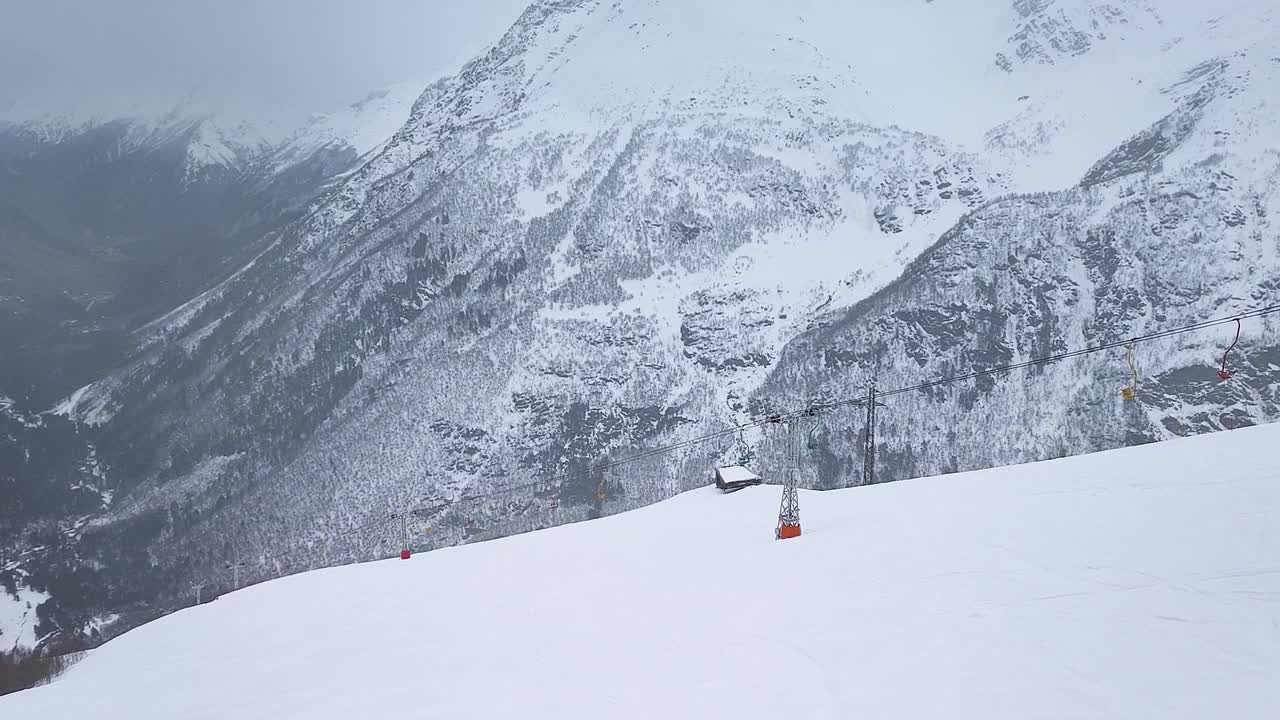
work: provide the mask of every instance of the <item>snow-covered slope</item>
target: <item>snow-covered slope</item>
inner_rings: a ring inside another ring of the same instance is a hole
[[[414,103],[422,93],[427,83],[406,82],[376,91],[360,101],[340,110],[315,117],[304,127],[296,131],[273,151],[268,164],[277,171],[294,166],[323,149],[352,151],[356,157],[363,157],[390,139],[407,121]]]
[[[48,599],[49,595],[21,586],[16,586],[11,589],[0,585],[0,652],[8,652],[18,649],[28,649],[36,646],[40,640],[36,631],[37,622],[36,609],[42,602]]]
[[[94,717],[102,720],[407,717],[440,718],[941,718],[1268,718],[1280,702],[1280,530],[1280,472],[1273,462],[1280,424],[1074,458],[906,483],[800,496],[804,536],[784,543],[771,539],[779,491],[767,486],[724,497],[710,488],[612,518],[398,560],[313,572],[256,586],[149,624],[106,644],[52,685],[0,699],[5,717]]]

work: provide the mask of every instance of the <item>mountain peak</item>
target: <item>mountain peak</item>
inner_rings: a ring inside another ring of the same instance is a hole
[[[124,128],[119,151],[141,152],[178,143],[185,145],[186,160],[184,178],[191,182],[212,171],[244,171],[265,160],[272,174],[309,159],[321,150],[350,151],[357,157],[363,156],[391,137],[407,120],[411,109],[427,82],[404,82],[371,92],[360,100],[336,111],[314,115],[301,128],[273,117],[249,118],[210,107],[208,102],[192,96],[173,106],[162,109],[134,106],[107,112],[44,111],[32,108],[11,108],[0,129],[43,145],[56,144],[98,128],[110,125]]]
[[[404,82],[372,92],[363,99],[337,111],[313,116],[305,126],[295,132],[278,146],[269,162],[275,172],[294,165],[324,149],[352,151],[356,157],[363,157],[391,138],[408,120],[413,106],[426,86],[426,82]]]

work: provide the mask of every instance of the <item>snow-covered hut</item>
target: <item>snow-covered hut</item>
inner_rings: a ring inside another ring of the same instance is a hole
[[[755,485],[759,485],[763,482],[762,478],[743,466],[735,465],[717,468],[715,472],[715,483],[717,487],[726,492],[731,492]]]

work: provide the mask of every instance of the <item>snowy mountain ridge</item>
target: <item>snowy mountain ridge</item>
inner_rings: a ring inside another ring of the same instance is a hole
[[[123,111],[119,114],[42,113],[31,116],[27,113],[15,112],[0,120],[0,129],[12,134],[28,137],[46,145],[58,144],[105,126],[119,125],[127,129],[116,152],[123,153],[140,152],[176,141],[188,143],[189,172],[196,173],[207,167],[239,168],[245,161],[287,138],[286,132],[269,124],[220,117],[215,113],[205,113],[187,103],[155,114],[143,110]]]
[[[106,125],[124,125],[127,129],[118,152],[141,152],[179,140],[187,145],[187,178],[194,179],[211,170],[249,171],[263,164],[269,177],[301,164],[322,149],[349,151],[360,157],[384,142],[403,124],[425,83],[406,82],[373,92],[369,96],[340,110],[314,116],[300,129],[270,118],[247,119],[220,112],[199,99],[190,99],[173,108],[156,111],[142,107],[124,108],[115,113],[49,112],[13,109],[0,119],[0,130],[33,138],[46,145],[59,143]]]
[[[279,168],[288,167],[320,149],[328,147],[349,148],[359,157],[363,157],[388,141],[408,120],[412,106],[428,83],[407,82],[377,91],[344,109],[312,118],[304,128],[299,129],[282,142],[269,161]]]

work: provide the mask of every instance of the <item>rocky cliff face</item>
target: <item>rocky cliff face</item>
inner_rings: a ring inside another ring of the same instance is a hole
[[[1261,149],[1278,130],[1272,117],[1249,115],[1277,85],[1277,62],[1254,50],[1220,63],[1195,68],[1169,92],[1181,94],[1176,109],[1099,160],[1077,186],[1061,192],[1006,196],[971,212],[889,286],[856,306],[827,316],[822,326],[794,339],[759,396],[763,399],[855,396],[873,376],[890,389],[973,369],[1003,366],[1276,303],[1280,283],[1275,226],[1277,165],[1274,153]],[[1139,346],[1140,403],[1124,403],[1119,393],[1129,374],[1122,350],[894,399],[882,413],[883,478],[894,479],[1086,452],[1269,421],[1277,418],[1275,321],[1252,321],[1232,358],[1236,378],[1222,384],[1214,368],[1234,336],[1233,326]],[[857,473],[844,460],[860,454],[858,412],[834,418],[819,483],[849,485]]]
[[[252,579],[396,550],[406,508],[429,508],[404,526],[417,546],[433,546],[625,509],[705,482],[711,466],[740,452],[728,439],[602,470],[598,464],[821,399],[860,395],[870,375],[889,388],[975,367],[998,365],[1275,301],[1275,123],[1266,103],[1277,88],[1270,9],[1246,3],[1212,19],[1189,4],[1155,13],[1142,3],[1024,2],[980,12],[932,2],[852,9],[845,3],[733,3],[654,0],[646,3],[536,2],[492,51],[427,90],[395,137],[229,278],[142,329],[132,360],[59,408],[92,440],[100,468],[119,491],[64,542],[82,556],[121,547],[93,564],[110,591],[77,602],[82,616],[181,604],[189,579],[227,583],[232,560]],[[1237,382],[1216,385],[1210,363],[1223,338],[1197,335],[1142,348],[1142,402],[1121,407],[1122,362],[1113,355],[896,399],[882,414],[883,479],[1029,460],[1275,418],[1275,336],[1257,326],[1243,344]],[[859,415],[825,415],[808,483],[826,487],[852,483],[860,460]],[[778,475],[792,463],[794,435],[774,431],[745,436],[763,475]],[[74,625],[68,609],[49,626]]]

